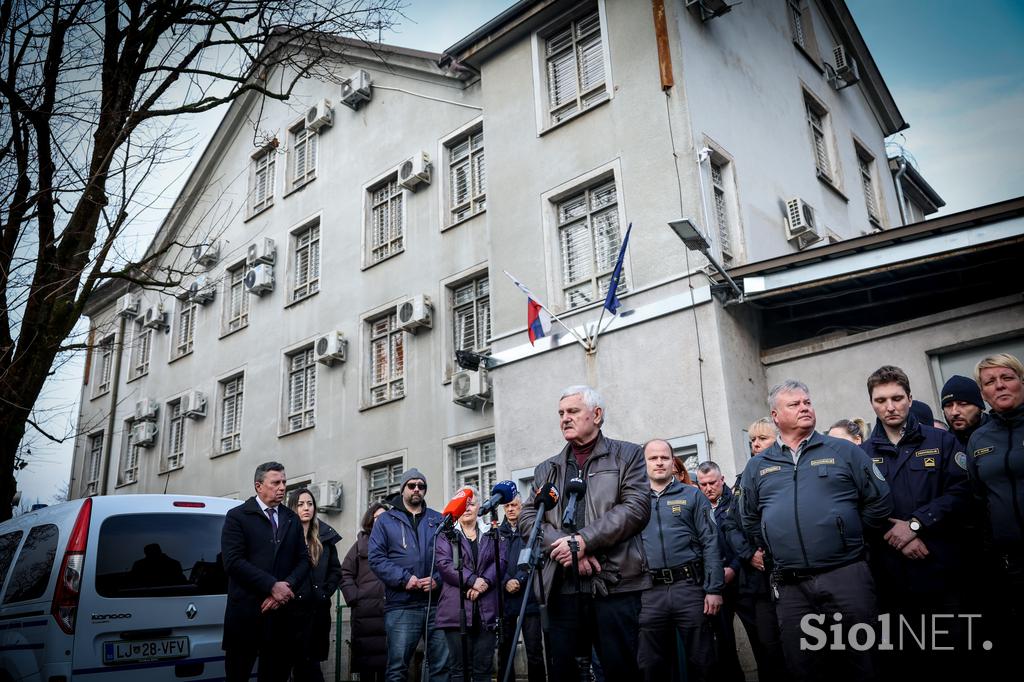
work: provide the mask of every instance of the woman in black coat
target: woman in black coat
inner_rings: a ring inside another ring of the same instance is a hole
[[[341,568],[337,547],[341,537],[332,527],[317,518],[316,500],[308,489],[301,489],[292,494],[289,506],[297,513],[301,522],[311,565],[308,577],[295,591],[295,634],[298,639],[292,679],[296,682],[324,682],[320,662],[328,659],[331,624],[331,599],[341,580]]]
[[[367,556],[369,536],[376,518],[388,508],[380,503],[373,503],[363,516],[360,533],[348,552],[341,566],[341,591],[347,604],[351,609],[352,645],[351,670],[360,674],[360,680],[377,682],[383,681],[387,658],[386,635],[384,620],[384,586],[369,567]]]

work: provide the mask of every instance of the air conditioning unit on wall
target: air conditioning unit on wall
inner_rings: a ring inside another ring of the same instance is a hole
[[[429,184],[431,180],[431,164],[429,155],[424,152],[421,152],[403,162],[399,169],[398,178],[399,184],[408,189],[415,190],[421,185]]]
[[[814,209],[802,199],[794,197],[787,200],[786,205],[786,239],[793,243],[801,250],[822,239],[818,229]]]
[[[399,327],[406,331],[414,332],[422,327],[430,328],[432,324],[432,307],[429,296],[424,295],[417,295],[403,301],[397,305],[396,312]]]
[[[159,402],[146,398],[136,402],[133,418],[135,422],[142,421],[155,420],[159,410]]]
[[[329,101],[324,98],[309,108],[306,115],[306,127],[314,132],[319,131],[323,128],[331,126],[333,122],[333,110]]]
[[[188,292],[189,290],[188,299],[191,301],[201,305],[211,302],[214,298],[216,286],[207,275],[200,275],[189,285]]]
[[[219,242],[216,240],[212,240],[198,245],[193,248],[193,260],[199,264],[209,267],[217,262],[219,255]]]
[[[140,308],[140,299],[133,294],[126,294],[119,297],[117,307],[117,314],[122,317],[126,317],[132,319],[138,316]]]
[[[372,96],[372,82],[369,73],[364,70],[360,69],[355,72],[345,81],[341,84],[341,103],[357,111],[364,103],[369,102]]]
[[[343,511],[343,488],[341,483],[336,481],[326,481],[312,484],[310,488],[316,500],[319,509],[326,512],[336,513]]]
[[[261,240],[250,244],[247,248],[247,255],[246,262],[249,267],[262,263],[272,265],[276,262],[276,246],[275,242],[272,238],[266,237]]]
[[[456,404],[474,409],[483,403],[491,399],[491,382],[486,369],[481,368],[477,370],[462,370],[455,372],[452,376],[452,401]]]
[[[157,426],[155,422],[147,421],[135,423],[132,427],[132,439],[134,445],[146,448],[152,447],[155,443],[157,432]]]
[[[273,266],[261,263],[249,268],[242,283],[250,293],[261,296],[266,293],[272,292],[274,288],[274,281]]]
[[[344,362],[347,358],[347,342],[340,331],[333,331],[316,339],[314,346],[314,354],[316,361],[331,366],[338,362]]]
[[[195,419],[205,417],[207,412],[207,400],[205,396],[201,391],[195,390],[190,390],[182,396],[180,405],[181,410],[185,417]]]

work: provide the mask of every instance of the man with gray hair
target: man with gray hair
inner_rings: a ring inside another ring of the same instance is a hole
[[[873,653],[848,646],[852,626],[872,628],[877,616],[874,582],[865,558],[865,530],[886,528],[893,507],[888,484],[866,453],[853,443],[815,433],[816,416],[806,384],[789,380],[772,388],[769,395],[770,414],[780,434],[776,443],[750,460],[742,474],[741,507],[743,527],[773,556],[775,566],[771,578],[787,666],[796,680],[820,680],[836,676],[840,679],[863,680],[876,678]],[[828,646],[834,638],[831,628],[838,624],[843,634],[841,651]]]
[[[605,421],[604,403],[599,393],[589,386],[572,386],[563,391],[558,407],[561,431],[567,445],[558,453],[535,468],[533,496],[523,510],[518,527],[525,536],[533,526],[537,511],[532,498],[540,487],[551,482],[564,492],[570,479],[582,478],[588,487],[577,505],[574,519],[575,533],[562,525],[567,500],[565,495],[556,507],[546,512],[542,524],[544,551],[549,557],[540,574],[550,617],[548,640],[551,679],[575,680],[588,673],[591,651],[595,648],[606,680],[637,680],[638,618],[642,591],[650,587],[640,535],[650,518],[650,500],[644,458],[639,444],[607,438],[601,431]]]

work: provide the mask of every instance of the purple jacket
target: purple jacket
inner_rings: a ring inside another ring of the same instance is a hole
[[[463,564],[462,570],[467,591],[479,576],[492,585],[476,602],[479,606],[481,622],[489,630],[494,630],[497,622],[497,596],[496,589],[500,588],[495,579],[494,546],[492,538],[479,531],[478,538],[478,559],[474,561],[469,540],[459,532],[455,533],[461,544]],[[443,533],[436,542],[436,567],[442,578],[442,590],[436,613],[436,628],[459,628],[459,576],[453,565],[453,547]],[[474,602],[466,598],[465,603],[466,621],[468,627],[472,625],[473,608]]]

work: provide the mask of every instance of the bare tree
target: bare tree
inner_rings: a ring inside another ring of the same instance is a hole
[[[181,116],[215,109],[246,95],[286,100],[300,78],[330,78],[330,65],[343,58],[344,37],[367,41],[389,26],[402,8],[399,0],[29,0],[0,0],[0,305],[0,521],[10,517],[16,454],[29,426],[48,436],[32,417],[33,406],[61,353],[88,346],[67,341],[92,291],[109,279],[123,279],[145,287],[178,286],[181,278],[157,265],[168,244],[161,244],[135,259],[119,252],[118,239],[148,200],[143,188],[154,167],[175,153],[172,123]]]

